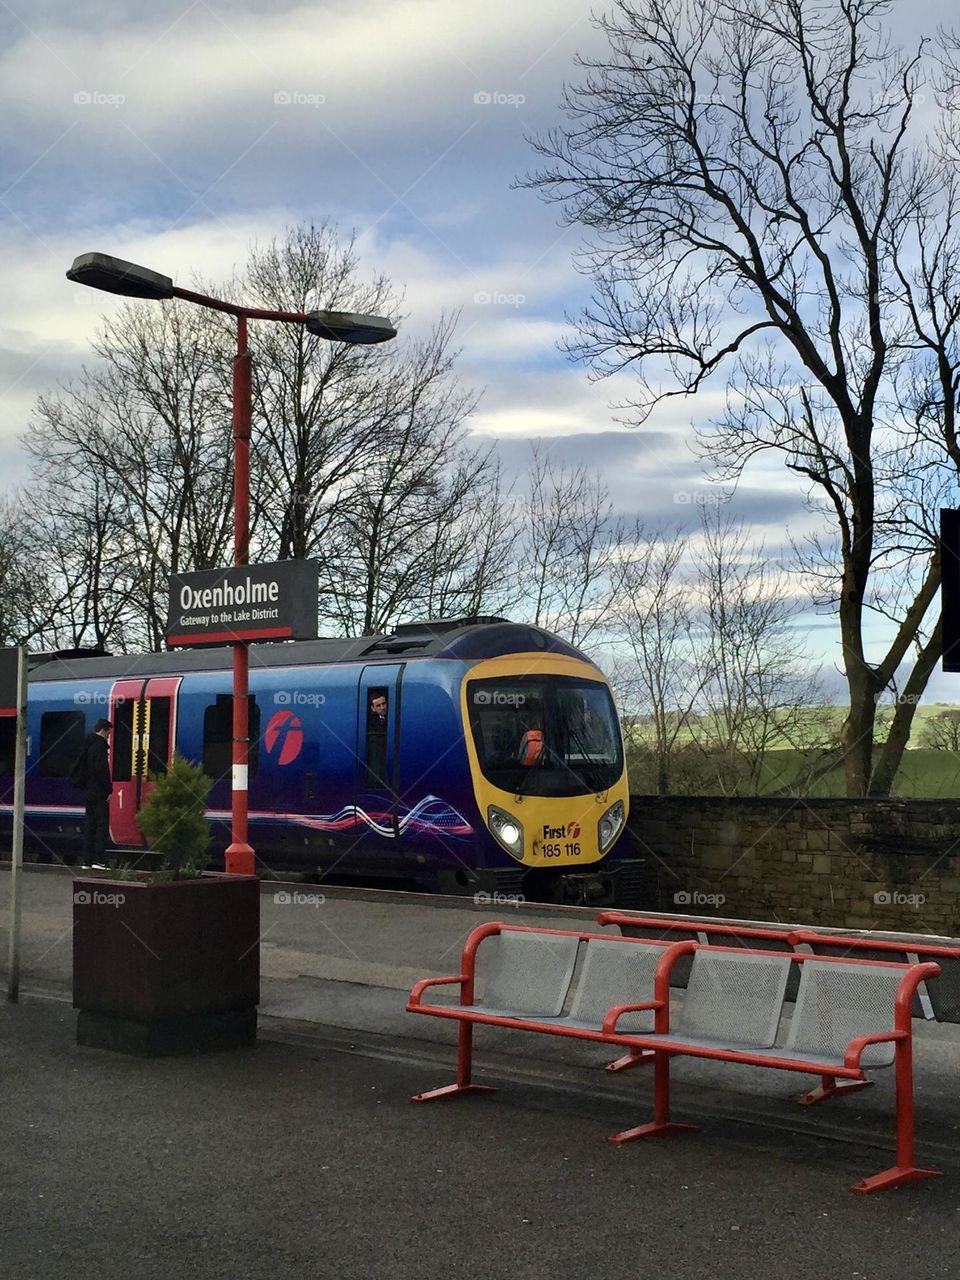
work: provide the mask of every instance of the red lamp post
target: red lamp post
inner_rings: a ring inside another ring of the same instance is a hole
[[[252,358],[248,348],[247,323],[249,319],[304,325],[311,334],[333,341],[370,345],[395,338],[397,330],[383,317],[324,311],[297,313],[246,307],[177,287],[172,279],[134,264],[96,252],[77,256],[66,276],[71,281],[124,296],[156,300],[176,298],[237,317],[237,351],[233,366],[232,436],[234,444],[234,566],[247,565],[249,557],[249,455],[252,420]],[[232,840],[224,855],[227,873],[247,875],[255,874],[255,854],[248,840],[249,667],[247,641],[239,640],[233,643],[232,774]]]

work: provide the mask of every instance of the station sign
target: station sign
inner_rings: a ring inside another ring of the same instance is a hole
[[[315,561],[285,560],[277,562],[171,575],[169,612],[166,639],[168,647],[199,646],[237,642],[316,638],[318,633],[318,567]]]
[[[942,618],[942,669],[946,672],[960,672],[960,510],[942,509],[940,514],[941,594]]]

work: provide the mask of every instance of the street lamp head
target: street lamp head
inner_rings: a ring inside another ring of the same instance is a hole
[[[377,344],[393,339],[397,333],[396,329],[386,318],[375,316],[333,311],[315,311],[308,314],[306,328],[310,333],[328,340],[361,345]]]
[[[172,279],[141,266],[104,254],[93,252],[79,255],[65,275],[73,282],[123,296],[155,300],[173,298],[174,286]]]

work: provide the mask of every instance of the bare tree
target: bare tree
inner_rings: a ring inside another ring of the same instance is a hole
[[[0,499],[0,644],[11,645],[41,639],[49,634],[50,621],[56,615],[58,602],[55,575],[51,570],[49,550],[35,514],[43,495],[36,495],[32,510],[14,497],[6,496]]]
[[[522,597],[514,562],[517,527],[512,493],[504,482],[500,465],[495,455],[465,453],[459,466],[470,476],[462,508],[450,518],[435,522],[429,542],[424,546],[425,578],[424,615],[430,618],[507,614],[515,608]]]
[[[784,569],[769,557],[763,544],[751,541],[743,524],[718,511],[703,511],[702,542],[696,556],[698,592],[701,598],[702,634],[699,641],[702,715],[691,726],[695,740],[716,764],[715,779],[721,790],[756,794],[784,780],[773,774],[770,753],[776,750],[800,751],[810,747],[812,737],[829,748],[829,720],[820,712],[825,696],[811,669],[806,643],[793,623],[810,599],[792,583]],[[808,771],[791,769],[790,787],[801,790]]]
[[[583,62],[587,79],[565,99],[570,125],[537,143],[547,165],[531,181],[593,235],[585,266],[596,276],[596,300],[584,315],[574,351],[602,375],[630,367],[639,377],[639,391],[626,410],[641,422],[664,397],[696,393],[715,375],[725,375],[730,389],[727,412],[703,436],[719,476],[736,479],[756,455],[772,449],[805,481],[834,526],[836,555],[831,596],[838,615],[850,708],[843,734],[847,789],[853,795],[888,791],[941,640],[934,607],[941,567],[920,513],[904,515],[899,496],[912,473],[908,457],[921,426],[946,464],[957,465],[954,419],[957,389],[956,42],[940,41],[939,60],[946,128],[940,137],[914,120],[925,52],[904,53],[892,46],[883,27],[893,0],[617,0],[610,15],[598,20],[610,43],[608,56]],[[876,576],[891,559],[900,566],[902,591],[891,637],[874,656],[864,632]],[[877,698],[912,662],[879,768],[874,756]],[[906,418],[907,388],[931,392],[914,396],[914,422]]]
[[[466,449],[464,421],[476,401],[452,376],[458,352],[451,347],[455,321],[445,317],[425,339],[407,349],[400,364],[391,366],[390,388],[381,397],[382,428],[371,456],[340,488],[333,524],[336,531],[335,556],[325,577],[327,608],[349,633],[380,631],[399,619],[431,611],[440,581],[446,581],[445,605],[454,599],[450,568],[464,570],[474,561],[462,538],[496,473],[490,450],[483,454]],[[468,578],[459,579],[465,598],[475,594]]]
[[[783,785],[802,791],[815,767],[827,757],[833,766],[831,717],[822,710],[823,694],[811,671],[805,644],[795,625],[796,615],[810,602],[788,573],[748,538],[746,526],[718,510],[702,510],[699,537],[636,530],[624,551],[626,567],[617,610],[616,636],[625,655],[617,671],[618,687],[643,724],[635,736],[653,754],[657,792],[704,790],[753,794]],[[771,752],[791,751],[778,775]]]
[[[950,708],[939,712],[934,716],[923,721],[920,734],[920,746],[932,749],[960,753],[960,710]]]
[[[582,644],[604,627],[612,615],[624,569],[619,550],[623,533],[602,478],[582,465],[572,466],[555,462],[537,441],[533,446],[527,488],[519,513],[521,532],[517,559],[528,620],[561,634],[575,644]]]
[[[624,650],[624,658],[617,664],[615,682],[623,705],[630,707],[643,729],[633,734],[636,741],[651,745],[657,794],[667,794],[676,787],[677,749],[687,740],[690,719],[694,715],[707,676],[697,660],[693,635],[695,610],[691,590],[683,571],[689,543],[677,532],[648,534],[637,524],[623,547],[624,569],[611,630]]]
[[[222,564],[230,538],[232,477],[226,364],[219,321],[182,303],[159,307],[140,304],[127,307],[106,324],[93,350],[101,359],[61,394],[40,399],[24,441],[31,459],[33,482],[44,487],[50,532],[61,576],[67,629],[102,643],[158,648],[162,643],[166,619],[168,577],[170,573]]]
[[[384,433],[397,414],[402,394],[396,386],[405,369],[406,343],[370,347],[328,342],[309,333],[301,325],[251,325],[256,415],[253,460],[259,479],[264,545],[281,558],[325,558],[342,486],[348,485],[382,449]],[[281,238],[252,248],[248,265],[228,290],[263,307],[300,312],[322,309],[398,316],[402,300],[384,276],[363,280],[353,240],[341,243],[334,228],[325,223],[318,226],[291,226]]]

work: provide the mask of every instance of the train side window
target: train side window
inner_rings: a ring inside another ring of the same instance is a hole
[[[171,722],[171,697],[150,697],[150,723],[147,768],[148,775],[153,777],[167,773]]]
[[[214,703],[207,706],[204,713],[203,742],[203,769],[215,782],[231,776],[232,766],[232,695],[218,695]],[[260,720],[260,711],[254,695],[250,695],[248,717],[250,744],[248,756],[248,779],[256,778],[259,770]]]
[[[17,719],[16,715],[0,717],[0,776],[7,777],[14,774]]]
[[[39,766],[40,777],[67,777],[81,750],[86,736],[86,724],[84,712],[79,711],[51,711],[41,715]]]
[[[134,710],[136,702],[132,697],[121,700],[117,698],[113,708],[113,732],[112,736],[113,768],[112,776],[114,781],[129,781],[132,777],[132,765],[133,743],[132,731]]]

